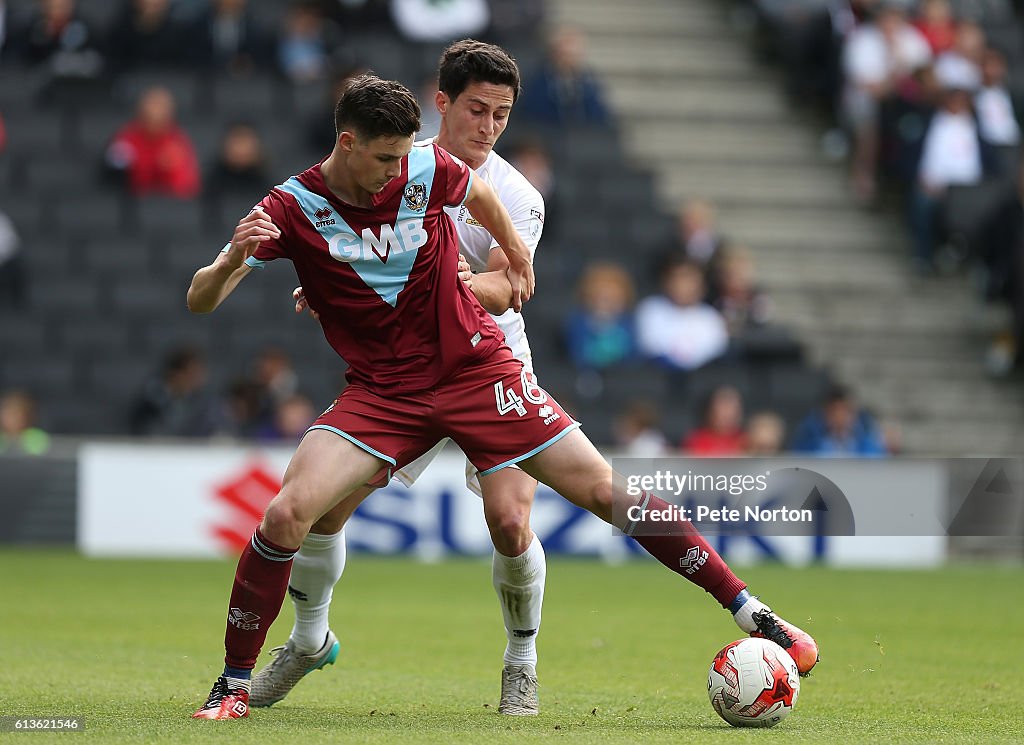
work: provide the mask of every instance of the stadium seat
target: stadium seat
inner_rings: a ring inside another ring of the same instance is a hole
[[[157,277],[141,279],[133,279],[118,277],[113,282],[110,292],[110,303],[116,312],[148,318],[164,317],[185,312],[185,297],[187,286],[177,286],[167,281],[166,277]]]
[[[98,161],[71,157],[57,153],[46,152],[37,154],[27,160],[24,171],[25,175],[22,186],[37,194],[60,198],[69,193],[80,193],[89,191],[95,187],[99,179]]]
[[[73,249],[89,271],[97,280],[112,275],[136,277],[145,276],[153,272],[153,265],[144,241],[133,237],[115,234],[87,236],[84,240],[74,242]]]
[[[137,233],[147,236],[161,238],[193,239],[201,233],[203,223],[201,205],[198,200],[182,199],[167,197],[150,196],[129,201],[128,206],[129,224]]]
[[[91,236],[105,234],[118,234],[124,227],[123,199],[119,194],[94,190],[71,196],[52,196],[44,201],[41,207],[46,224],[51,228],[57,226],[63,235],[74,236]]]
[[[52,348],[51,322],[25,309],[20,310],[0,311],[0,357],[11,359],[25,355],[41,355]]]
[[[258,75],[250,77],[233,77],[219,76],[206,81],[199,93],[199,111],[215,111],[225,121],[240,117],[258,122],[262,122],[280,115],[279,105],[284,98],[279,87],[282,83],[272,76],[266,75]]]
[[[103,322],[105,317],[95,313],[81,313],[59,325],[58,342],[62,350],[75,354],[102,355],[121,352],[130,348],[129,341],[131,335],[126,324]]]
[[[42,116],[32,110],[11,110],[0,112],[3,113],[9,151],[22,157],[28,157],[37,153],[53,156],[65,151],[69,138],[67,120],[64,116],[50,114]]]
[[[41,273],[35,273],[29,289],[29,295],[32,308],[42,310],[56,318],[65,318],[82,311],[89,312],[99,307],[100,287],[94,282],[83,281],[80,277],[51,276]]]
[[[102,401],[109,405],[112,401],[124,406],[134,399],[145,382],[153,373],[154,366],[151,360],[132,354],[122,354],[94,355],[84,365],[88,388]]]
[[[4,361],[0,382],[5,387],[13,387],[27,389],[38,399],[42,399],[52,391],[69,390],[77,379],[74,361],[67,357],[55,360],[50,353],[44,352],[40,354],[32,353],[20,354]]]

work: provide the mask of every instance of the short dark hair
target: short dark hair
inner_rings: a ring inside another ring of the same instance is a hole
[[[413,94],[401,83],[382,79],[372,74],[365,74],[354,78],[339,98],[335,110],[335,125],[338,136],[343,131],[354,131],[360,138],[373,139],[384,136],[413,136],[420,128],[420,108]]]
[[[451,43],[442,54],[439,65],[438,88],[454,101],[472,82],[482,82],[497,85],[508,85],[512,90],[514,103],[520,93],[520,72],[515,60],[501,47],[471,39],[465,39]]]

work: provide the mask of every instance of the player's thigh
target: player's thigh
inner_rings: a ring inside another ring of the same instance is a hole
[[[281,491],[268,507],[265,523],[290,522],[305,526],[306,530],[317,520],[344,498],[363,486],[389,464],[346,439],[326,430],[313,429],[307,432],[301,441],[285,473]]]
[[[530,535],[530,515],[538,482],[532,476],[517,468],[508,467],[480,478],[480,482],[485,519],[492,537],[498,550],[506,555],[517,555],[527,548]],[[520,545],[525,539],[527,546]]]
[[[310,532],[321,535],[334,535],[341,531],[353,513],[364,500],[377,489],[373,487],[364,485],[345,497],[329,510],[312,525]]]
[[[611,522],[612,484],[613,469],[581,430],[575,429],[529,458],[520,462],[519,467],[542,483],[546,484],[571,502],[592,512],[607,521]]]

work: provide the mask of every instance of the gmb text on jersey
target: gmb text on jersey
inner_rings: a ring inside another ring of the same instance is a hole
[[[346,263],[371,260],[374,256],[385,264],[393,250],[396,255],[411,251],[416,251],[427,242],[428,237],[421,218],[398,221],[394,226],[386,224],[380,226],[379,237],[368,227],[362,230],[361,237],[345,231],[339,231],[330,236],[328,243],[330,255],[338,261]]]

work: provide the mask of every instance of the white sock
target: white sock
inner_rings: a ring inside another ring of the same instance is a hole
[[[494,550],[492,561],[492,580],[501,605],[508,640],[504,658],[505,664],[537,664],[536,636],[539,630],[546,574],[546,563],[544,551],[538,538],[535,534],[526,551],[516,557],[507,557]]]
[[[752,617],[754,613],[766,610],[770,611],[770,608],[759,600],[756,596],[751,596],[735,614],[734,612],[733,617],[738,626],[745,632],[749,634],[757,630],[757,626],[754,622]]]
[[[290,575],[288,591],[295,609],[295,619],[290,638],[297,652],[309,655],[323,648],[329,627],[329,611],[334,587],[344,572],[346,557],[344,531],[331,535],[309,533],[294,557]]]

